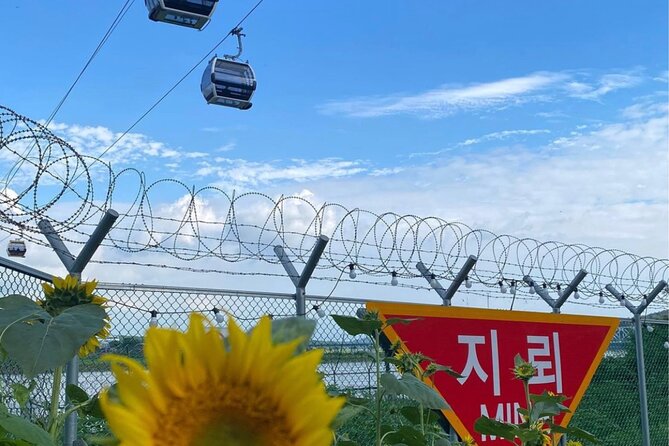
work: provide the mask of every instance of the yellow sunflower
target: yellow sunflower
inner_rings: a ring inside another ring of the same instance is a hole
[[[66,309],[73,306],[84,304],[95,304],[105,308],[105,304],[107,300],[94,294],[94,291],[97,286],[97,281],[80,282],[75,276],[68,275],[64,278],[53,276],[53,285],[46,283],[42,284],[45,298],[37,303],[48,312],[51,316],[56,316]],[[111,326],[108,318],[105,318],[105,324],[102,329],[87,341],[79,350],[79,356],[84,357],[96,351],[100,346],[100,341],[108,337]]]
[[[465,446],[477,446],[477,445],[474,439],[470,436],[466,436],[462,441],[462,445]]]
[[[553,443],[551,437],[549,429],[545,427],[545,422],[542,420],[538,420],[532,424],[530,428],[538,432],[540,436],[539,445],[544,446],[552,446]]]
[[[274,345],[271,338],[271,320],[265,316],[248,336],[230,319],[227,349],[216,329],[201,315],[192,314],[187,332],[153,327],[148,330],[145,339],[145,354],[148,370],[132,359],[109,354],[104,358],[112,363],[112,370],[117,380],[116,392],[104,391],[100,398],[102,408],[112,430],[122,445],[145,446],[190,445],[261,446],[325,446],[332,442],[331,423],[343,404],[343,399],[329,397],[316,369],[322,355],[322,350],[313,350],[297,355],[293,354],[300,341]]]

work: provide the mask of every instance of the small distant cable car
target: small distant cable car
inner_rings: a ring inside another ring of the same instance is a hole
[[[234,55],[227,55],[222,58],[216,56],[211,59],[203,74],[201,84],[201,91],[207,103],[247,110],[252,107],[251,99],[257,86],[255,74],[248,62],[243,62],[238,59],[242,52],[241,37],[246,35],[241,34],[242,28],[236,28],[230,32],[238,37],[238,53]]]
[[[9,257],[21,257],[21,258],[25,257],[27,249],[24,241],[20,239],[14,239],[9,242],[7,248],[7,253]]]
[[[158,21],[202,30],[209,22],[219,0],[145,0],[145,4],[149,12],[149,18],[154,21]]]

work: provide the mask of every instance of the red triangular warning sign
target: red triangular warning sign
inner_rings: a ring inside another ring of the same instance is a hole
[[[530,383],[530,392],[539,394],[546,390],[565,395],[570,398],[565,403],[572,411],[557,421],[566,426],[581,400],[619,324],[619,319],[599,317],[436,306],[369,302],[367,308],[378,312],[383,320],[390,318],[418,318],[408,325],[397,324],[385,329],[385,333],[392,342],[400,341],[406,351],[422,353],[434,359],[437,363],[450,366],[464,377],[458,379],[442,374],[435,375],[432,383],[452,408],[443,413],[461,437],[471,436],[480,446],[509,444],[502,440],[480,435],[473,430],[474,421],[483,415],[514,423],[520,422],[517,408],[526,406],[522,383],[513,378],[514,357],[519,354],[538,368],[538,374]]]

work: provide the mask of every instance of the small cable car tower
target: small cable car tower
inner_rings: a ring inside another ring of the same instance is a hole
[[[221,58],[214,56],[208,64],[203,74],[201,84],[201,91],[207,103],[236,108],[242,110],[249,110],[252,106],[251,100],[257,85],[255,74],[248,61],[244,62],[239,59],[243,51],[242,38],[246,36],[242,32],[242,28],[236,27],[229,34],[237,36],[238,46],[238,52],[234,55],[226,55]]]

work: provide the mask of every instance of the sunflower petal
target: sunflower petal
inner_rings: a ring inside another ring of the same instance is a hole
[[[263,317],[250,333],[246,333],[230,318],[228,344],[224,344],[217,330],[201,315],[191,315],[188,330],[184,333],[162,328],[149,328],[145,338],[145,354],[148,370],[132,359],[106,354],[103,359],[112,362],[112,370],[117,378],[118,401],[112,401],[105,393],[103,407],[111,428],[123,445],[161,446],[194,444],[204,438],[216,438],[217,444],[237,444],[241,437],[247,444],[271,444],[277,446],[328,446],[332,440],[331,423],[345,401],[340,398],[330,398],[316,369],[323,352],[318,349],[295,355],[299,340],[274,345],[271,335],[271,320]]]

